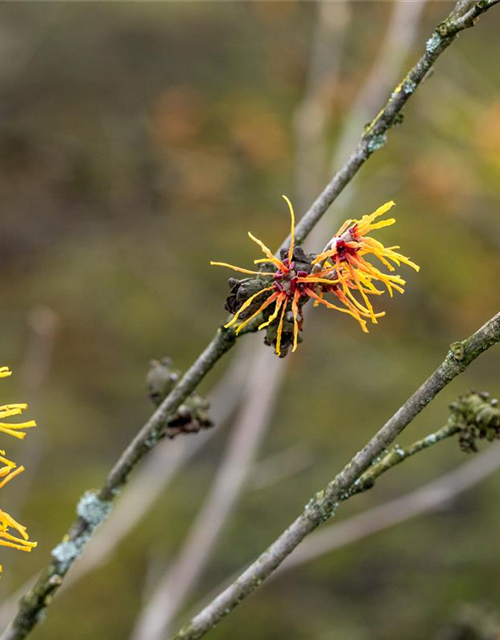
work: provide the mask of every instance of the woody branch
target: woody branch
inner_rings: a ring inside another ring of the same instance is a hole
[[[482,353],[500,341],[500,312],[463,342],[454,343],[443,361],[430,377],[412,395],[327,486],[312,497],[298,517],[263,554],[256,559],[236,580],[177,633],[170,640],[196,640],[204,635],[263,583],[307,536],[336,512],[340,502],[348,497],[351,489],[357,480],[413,420],[435,397],[442,389],[461,373]]]

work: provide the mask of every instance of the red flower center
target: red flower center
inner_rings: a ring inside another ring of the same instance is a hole
[[[288,258],[283,260],[283,264],[286,270],[278,269],[277,270],[274,275],[274,287],[277,292],[285,293],[289,299],[292,298],[296,291],[298,290],[301,296],[306,296],[306,283],[302,282],[299,282],[299,278],[304,278],[309,275],[307,271],[301,270],[295,271],[295,262],[289,262]]]

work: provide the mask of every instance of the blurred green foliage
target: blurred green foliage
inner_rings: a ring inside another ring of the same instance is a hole
[[[245,236],[247,228],[276,247],[287,231],[288,217],[280,193],[294,197],[294,111],[303,94],[315,18],[314,3],[188,3],[3,3],[0,7],[0,327],[0,363],[20,372],[30,335],[26,320],[35,306],[48,305],[60,319],[51,372],[30,407],[40,426],[29,438],[44,447],[21,514],[14,503],[9,510],[26,524],[40,546],[32,555],[3,552],[5,571],[0,589],[6,594],[42,566],[71,521],[77,496],[97,485],[151,410],[144,384],[150,358],[170,355],[178,368],[186,368],[225,317],[226,272],[208,267],[210,258],[250,265],[255,249]],[[355,195],[344,215],[358,217],[390,199],[397,200],[397,225],[378,235],[388,244],[397,244],[423,268],[418,276],[406,268],[407,294],[383,301],[388,314],[366,337],[349,318],[318,309],[306,318],[305,341],[293,358],[261,458],[300,442],[313,461],[308,469],[269,488],[246,492],[224,535],[196,596],[200,597],[265,547],[440,361],[451,342],[467,335],[498,310],[500,262],[500,68],[499,13],[494,10],[449,50],[405,111],[406,120],[355,180]],[[261,589],[209,636],[245,640],[408,640],[432,637],[463,601],[499,602],[498,543],[499,479],[493,478],[444,511],[422,517],[324,557]],[[176,554],[217,466],[227,432],[223,430],[174,482],[142,526],[122,544],[109,563],[62,596],[34,637],[39,640],[125,639],[140,607],[153,553],[159,570]],[[381,40],[392,5],[356,2],[338,83],[330,98],[333,145]],[[370,492],[344,506],[341,518],[396,495],[458,464],[465,457],[456,446],[445,444],[392,471]],[[408,442],[445,423],[448,402],[472,386],[499,394],[498,352],[487,353],[433,403],[401,439]],[[438,2],[426,7],[419,44],[448,7]],[[25,398],[21,374],[1,383],[2,400]],[[335,206],[322,224],[326,241],[339,225],[339,211]],[[206,392],[224,369],[224,362],[201,387]],[[8,449],[22,463],[26,444]]]

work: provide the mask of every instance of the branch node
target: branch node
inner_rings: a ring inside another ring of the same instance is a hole
[[[463,361],[465,354],[465,345],[463,341],[457,341],[450,345],[449,357],[454,360],[458,362]]]

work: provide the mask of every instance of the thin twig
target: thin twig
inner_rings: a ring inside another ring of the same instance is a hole
[[[497,443],[492,450],[477,455],[473,460],[462,465],[457,469],[407,494],[354,516],[341,522],[326,526],[312,533],[280,566],[266,582],[270,582],[287,570],[306,563],[334,550],[350,544],[374,533],[436,508],[490,475],[500,467],[500,447]],[[396,445],[375,464],[362,475],[345,498],[351,497],[374,486],[374,481],[384,473],[419,452],[435,445],[459,432],[463,425],[453,413],[444,427],[405,448]],[[242,568],[212,591],[214,595],[233,581],[245,570]],[[487,403],[482,403],[474,410],[475,418]],[[194,611],[201,608],[215,596],[205,597],[202,606],[194,607]],[[500,414],[500,410],[494,409],[497,421]]]
[[[410,423],[431,401],[442,389],[461,373],[481,354],[500,340],[500,312],[464,341],[453,344],[445,359],[437,369],[359,452],[352,459],[328,486],[312,498],[299,516],[263,554],[256,559],[229,587],[217,597],[174,636],[171,640],[195,640],[203,636],[247,597],[287,558],[303,539],[334,514],[341,500],[348,494],[351,487],[357,480]]]
[[[365,538],[375,533],[389,528],[418,516],[441,508],[448,504],[461,494],[487,478],[500,469],[500,444],[494,443],[486,450],[453,470],[415,490],[338,523],[330,525],[313,533],[281,566],[276,575],[310,561],[325,554]]]
[[[388,130],[401,121],[401,114],[404,106],[427,75],[440,55],[455,39],[461,30],[473,27],[480,15],[499,2],[500,0],[480,0],[474,3],[460,0],[447,18],[438,25],[426,44],[426,51],[393,92],[383,108],[366,128],[361,139],[350,157],[319,196],[297,225],[295,236],[296,242],[301,244],[332,203],[371,155],[384,146]],[[281,249],[289,247],[290,237],[281,245]],[[470,8],[462,15],[464,5]]]
[[[80,516],[70,530],[64,541],[64,561],[55,558],[43,573],[34,588],[23,598],[18,613],[9,629],[2,636],[2,640],[20,640],[26,637],[39,622],[42,614],[61,585],[69,568],[80,554],[96,528],[108,513],[110,504],[125,483],[131,471],[137,464],[160,440],[166,420],[194,390],[216,363],[236,342],[235,331],[220,328],[216,335],[171,393],[149,419],[123,453],[111,471],[104,485],[96,495],[93,506],[99,505],[100,511],[93,508],[93,516],[88,515],[88,519]],[[296,233],[297,243],[302,242],[342,190],[350,181],[368,158],[385,144],[387,131],[396,123],[405,104],[443,51],[451,44],[459,32],[474,25],[477,18],[500,0],[479,0],[473,3],[460,0],[448,18],[438,26],[427,43],[425,53],[392,94],[385,106],[366,129],[361,140],[351,156],[301,220],[297,226]],[[356,457],[352,467],[345,471],[347,477],[356,469]],[[288,246],[290,240],[285,240],[283,247]],[[344,483],[344,475],[339,479]]]
[[[378,478],[389,470],[416,454],[458,433],[461,429],[462,425],[451,419],[448,423],[438,430],[415,442],[408,447],[404,448],[396,445],[369,469],[363,473],[361,477],[354,483],[349,493],[349,497],[366,491],[372,488]]]

